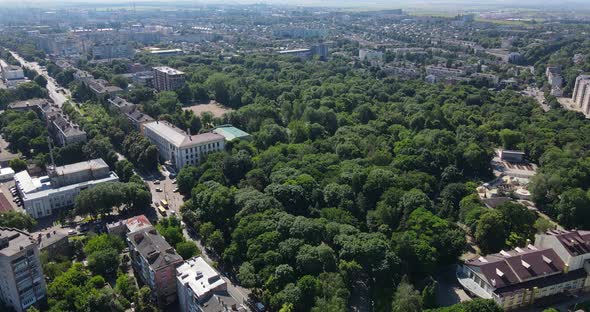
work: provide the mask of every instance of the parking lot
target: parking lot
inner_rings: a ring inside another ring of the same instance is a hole
[[[14,180],[13,180],[2,183],[0,183],[0,190],[4,195],[8,201],[8,202],[11,206],[11,210],[20,212],[24,213],[24,207],[23,209],[21,200],[18,195],[15,188],[15,184]]]

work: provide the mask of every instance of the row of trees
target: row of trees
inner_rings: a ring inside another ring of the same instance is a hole
[[[111,214],[114,208],[118,210],[129,210],[140,211],[150,206],[152,200],[150,190],[143,184],[133,180],[127,183],[117,182],[100,184],[94,187],[84,190],[76,197],[74,210],[77,215],[90,215],[94,217]]]

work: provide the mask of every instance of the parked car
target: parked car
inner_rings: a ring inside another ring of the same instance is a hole
[[[156,190],[155,188],[156,192],[162,192],[164,191],[160,188],[156,188]]]
[[[69,230],[68,231],[68,235],[73,236],[71,235],[75,235],[77,234],[76,230],[72,229],[71,229]]]
[[[156,185],[160,185],[160,181],[159,180],[155,180],[152,182]]]

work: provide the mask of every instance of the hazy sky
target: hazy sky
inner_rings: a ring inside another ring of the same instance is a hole
[[[174,6],[175,3],[180,4],[200,4],[213,3],[218,4],[222,3],[231,4],[248,4],[259,3],[284,5],[307,6],[352,7],[398,8],[417,9],[440,8],[451,8],[462,9],[493,6],[494,7],[504,6],[513,7],[544,7],[565,8],[574,7],[577,9],[590,9],[590,0],[228,0],[200,0],[194,1],[180,0],[176,1],[156,0],[135,0],[136,4],[146,3],[157,4],[163,6]],[[127,3],[131,4],[134,0],[0,0],[0,5],[18,7],[33,7],[37,6],[52,7],[80,3],[85,5],[94,4],[116,3],[118,6]]]

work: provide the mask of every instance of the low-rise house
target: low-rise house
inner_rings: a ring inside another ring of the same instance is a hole
[[[154,227],[146,227],[126,235],[134,270],[140,277],[142,281],[152,289],[153,294],[160,306],[164,306],[175,302],[177,298],[176,268],[182,265],[183,259],[176,252],[157,231]]]
[[[242,130],[237,128],[230,125],[221,125],[212,130],[213,133],[216,133],[223,136],[227,142],[237,139],[245,140],[249,140],[251,137],[251,135]]]

